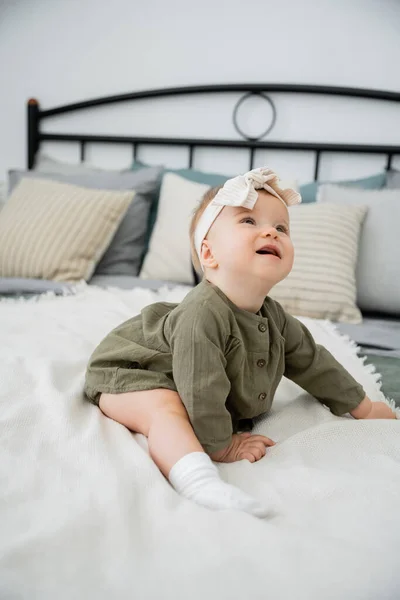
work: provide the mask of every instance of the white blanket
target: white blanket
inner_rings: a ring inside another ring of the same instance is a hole
[[[219,466],[224,479],[275,505],[276,513],[264,521],[236,511],[212,512],[177,496],[146,453],[145,439],[107,418],[82,396],[85,367],[91,351],[110,329],[156,300],[180,301],[188,289],[162,290],[158,295],[147,290],[123,291],[82,288],[75,297],[43,297],[39,302],[4,301],[0,303],[0,420],[1,424],[0,511],[0,599],[70,600],[74,599],[201,600],[271,599],[278,600],[392,600],[399,598],[400,572],[400,421],[357,421],[349,416],[338,418],[290,381],[282,380],[271,413],[257,424],[257,430],[278,442],[261,461],[251,465],[248,461]],[[318,342],[325,344],[376,400],[382,398],[376,376],[365,368],[353,345],[338,335],[330,324],[303,318]]]

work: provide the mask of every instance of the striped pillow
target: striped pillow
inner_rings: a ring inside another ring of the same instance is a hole
[[[356,304],[356,291],[355,270],[357,259],[359,235],[362,223],[367,211],[367,206],[339,206],[331,204],[306,204],[289,208],[291,235],[295,251],[294,267],[287,278],[275,286],[271,291],[270,296],[279,302],[286,311],[295,315],[353,323],[359,323],[362,319],[361,314]]]
[[[108,191],[83,188],[74,185],[39,179],[23,179],[15,189],[0,213],[0,276],[34,278],[63,281],[88,280],[112,239],[134,196],[135,191]]]

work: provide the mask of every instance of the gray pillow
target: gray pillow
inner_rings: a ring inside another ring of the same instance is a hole
[[[396,189],[400,188],[400,171],[394,170],[389,170],[387,173],[386,183],[385,187],[387,188],[385,189]]]
[[[400,279],[399,275],[400,255],[400,246],[398,242],[398,226],[400,222],[400,189],[386,190],[369,190],[353,189],[332,185],[322,185],[319,190],[317,202],[336,204],[368,206],[368,211],[361,232],[356,272],[357,294],[357,304],[361,310],[400,315]]]
[[[128,169],[110,170],[102,169],[85,162],[74,164],[55,159],[45,154],[39,153],[35,158],[34,170],[49,173],[55,173],[65,175],[74,175],[83,174],[88,172],[92,173],[107,172],[117,173]]]
[[[9,171],[9,194],[22,178],[46,179],[73,184],[93,189],[116,190],[136,190],[135,196],[111,243],[96,268],[93,275],[138,275],[146,249],[148,220],[152,203],[158,195],[163,168],[155,167],[132,171],[103,171],[86,168],[79,173],[68,174],[55,172],[49,173],[38,171],[23,171],[13,170]]]

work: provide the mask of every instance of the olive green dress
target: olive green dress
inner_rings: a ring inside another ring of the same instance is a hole
[[[232,434],[240,429],[240,423],[269,411],[278,385],[283,375],[292,380],[329,408],[334,415],[342,415],[355,408],[365,396],[364,390],[324,347],[316,344],[307,328],[298,320],[285,312],[279,303],[267,296],[258,314],[240,309],[233,304],[218,287],[204,280],[190,292],[180,304],[156,303],[144,308],[141,314],[123,323],[107,335],[91,356],[86,374],[85,393],[92,402],[97,403],[102,392],[116,393],[161,388],[177,391],[185,406],[196,435],[206,452],[211,453],[230,444]]]

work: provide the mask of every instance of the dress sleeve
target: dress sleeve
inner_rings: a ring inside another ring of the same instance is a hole
[[[231,441],[233,432],[231,416],[225,405],[230,391],[231,384],[226,373],[226,360],[224,352],[227,335],[223,320],[210,309],[203,307],[195,313],[191,311],[180,315],[179,319],[170,319],[170,340],[172,356],[173,379],[181,399],[187,410],[194,432],[206,452],[210,454],[227,446]]]
[[[281,308],[283,321],[282,334],[285,340],[285,370],[284,375],[300,386],[329,408],[332,413],[338,416],[342,415],[356,408],[366,395],[364,389],[332,355],[327,349],[316,343],[307,327],[297,319],[287,313]]]

